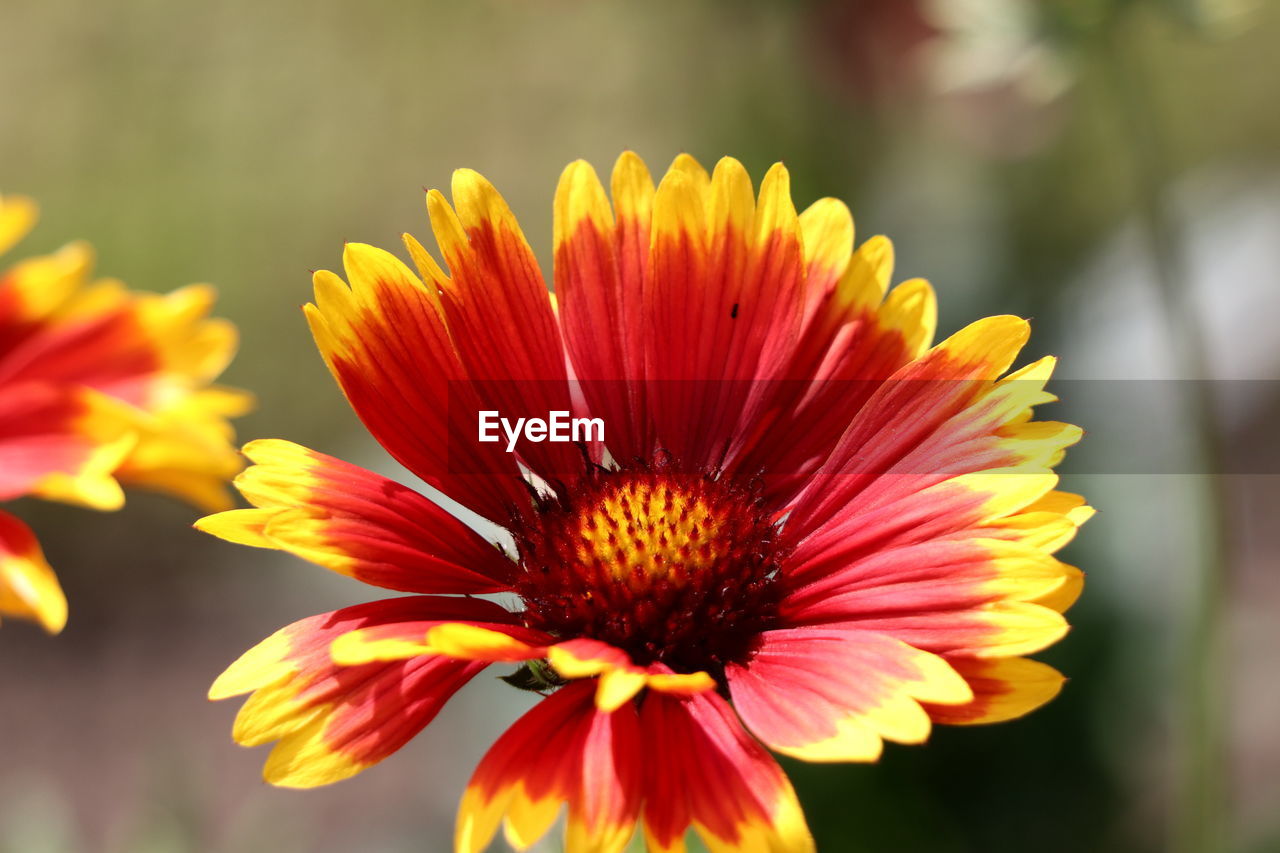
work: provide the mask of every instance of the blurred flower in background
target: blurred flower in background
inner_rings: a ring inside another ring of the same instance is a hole
[[[236,329],[226,321],[206,318],[214,300],[211,288],[193,285],[165,296],[129,291],[118,281],[91,279],[92,253],[87,244],[73,243],[52,255],[26,259],[0,274],[0,501],[30,495],[109,511],[125,504],[121,483],[167,492],[208,510],[231,506],[225,482],[241,467],[228,418],[246,412],[251,399],[245,392],[208,384],[225,369],[236,348]],[[33,533],[13,515],[0,511],[0,613],[36,621],[53,634],[62,631],[68,615],[65,596]],[[24,237],[36,218],[35,203],[22,197],[0,198],[0,253]]]
[[[905,103],[926,104],[956,137],[994,157],[1022,157],[1046,146],[1065,126],[1071,91],[1099,45],[1111,37],[1118,19],[1143,0],[820,0],[809,11],[811,35],[817,48],[810,59],[827,86],[884,111],[903,112]],[[1223,37],[1244,29],[1258,8],[1255,0],[1155,0],[1150,5],[1172,19],[1209,37]]]
[[[813,56],[828,85],[885,111],[902,112],[904,103],[932,102],[941,118],[962,138],[994,155],[1017,156],[1044,145],[1062,124],[1063,101],[1073,82],[1066,35],[1067,21],[1058,19],[1054,3],[1023,0],[826,0],[813,7],[812,34],[820,49]]]
[[[818,48],[811,57],[817,68],[838,88],[844,88],[847,94],[866,101],[884,101],[910,94],[924,83],[920,58],[921,52],[941,35],[941,30],[931,18],[925,4],[916,0],[819,0],[812,5],[808,26]]]

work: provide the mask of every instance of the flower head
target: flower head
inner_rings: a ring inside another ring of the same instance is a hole
[[[233,733],[246,746],[276,742],[264,774],[274,784],[304,788],[348,777],[387,757],[414,736],[467,681],[491,664],[509,663],[507,681],[546,697],[499,738],[481,762],[461,801],[456,848],[482,851],[500,826],[518,849],[533,844],[566,805],[568,850],[621,851],[639,824],[652,851],[680,850],[690,828],[716,850],[807,851],[813,844],[792,788],[767,749],[812,761],[874,761],[887,741],[922,743],[934,723],[982,723],[1017,717],[1055,696],[1062,677],[1025,656],[1059,640],[1082,574],[1052,557],[1091,513],[1081,498],[1057,490],[1052,468],[1080,431],[1066,424],[1031,420],[1054,363],[1047,358],[1007,374],[1029,333],[1024,320],[993,316],[933,346],[934,293],[919,279],[889,289],[894,257],[888,240],[875,236],[855,249],[852,219],[843,204],[826,198],[797,215],[782,165],[768,171],[757,194],[741,164],[725,158],[711,174],[682,154],[655,189],[643,162],[628,152],[613,169],[611,202],[589,164],[570,164],[555,195],[555,300],[514,218],[495,188],[473,171],[455,173],[452,205],[433,190],[426,203],[445,266],[406,235],[417,273],[383,250],[350,243],[343,254],[347,281],[321,271],[307,315],[321,352],[357,413],[386,449],[416,475],[511,534],[498,548],[417,491],[284,440],[251,442],[237,486],[254,507],[208,517],[198,526],[230,541],[287,551],[372,585],[413,593],[296,621],[249,651],[214,683],[211,698],[250,693]],[[605,422],[604,441],[546,442],[527,430],[513,452],[480,439],[475,420],[482,410],[516,418],[569,410]]]
[[[51,255],[27,259],[0,273],[0,501],[30,495],[109,510],[123,505],[122,483],[167,491],[210,512],[232,506],[226,483],[242,466],[230,442],[234,435],[226,418],[245,412],[250,398],[242,391],[209,385],[230,360],[236,345],[235,328],[225,321],[206,318],[215,296],[208,286],[191,286],[163,296],[127,290],[119,281],[91,279],[92,253],[86,244],[74,243]],[[67,614],[66,600],[32,533],[15,517],[0,511],[0,614],[35,620],[54,633],[63,627]],[[36,218],[36,205],[23,197],[0,198],[0,253],[24,237]]]

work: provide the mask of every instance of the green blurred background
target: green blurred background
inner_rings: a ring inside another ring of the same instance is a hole
[[[738,156],[758,178],[773,160],[787,162],[799,206],[830,194],[850,203],[862,238],[884,232],[897,243],[899,279],[921,274],[936,283],[944,334],[986,313],[1015,312],[1035,318],[1031,355],[1059,353],[1066,378],[1189,378],[1188,341],[1167,331],[1160,282],[1179,288],[1207,339],[1209,376],[1266,380],[1280,375],[1280,4],[1018,0],[738,2],[519,2],[7,0],[0,4],[0,189],[37,196],[44,219],[12,258],[83,236],[98,248],[100,271],[152,291],[208,280],[221,288],[220,313],[240,324],[243,349],[225,378],[260,395],[260,410],[240,422],[241,437],[286,437],[385,472],[398,473],[351,415],[315,353],[298,307],[309,298],[309,269],[338,267],[344,239],[397,248],[402,230],[428,237],[421,187],[447,187],[453,167],[476,167],[503,190],[548,270],[552,192],[563,165],[583,156],[605,171],[622,148],[635,148],[657,172],[677,153]],[[1276,399],[1247,399],[1218,418],[1243,472],[1210,483],[1202,461],[1144,474],[1107,473],[1116,448],[1082,446],[1090,465],[1067,463],[1064,487],[1086,493],[1101,510],[1065,556],[1090,574],[1069,638],[1043,656],[1072,678],[1059,700],[1024,720],[984,729],[938,729],[928,747],[890,747],[876,766],[789,766],[822,851],[1033,851],[1280,850],[1280,543],[1275,530],[1280,478],[1248,468],[1249,455],[1275,446]],[[480,677],[411,745],[376,769],[328,790],[281,792],[259,782],[264,751],[240,750],[228,737],[235,703],[207,704],[206,685],[239,652],[288,621],[377,595],[294,559],[224,544],[190,530],[191,509],[140,493],[114,516],[27,502],[16,509],[37,531],[71,598],[71,625],[58,639],[10,622],[0,632],[0,851],[447,851],[458,794],[485,748],[526,703],[494,678]],[[1220,775],[1187,767],[1189,693],[1220,713]],[[1186,835],[1181,784],[1221,779],[1221,835],[1207,843]],[[1194,423],[1174,412],[1123,419],[1118,432],[1137,442],[1190,436]],[[1197,674],[1194,631],[1216,586],[1223,598],[1206,616],[1222,630],[1210,678]],[[1094,432],[1113,413],[1070,409],[1069,401],[1045,416],[1074,420]],[[1228,525],[1216,538],[1215,501]]]

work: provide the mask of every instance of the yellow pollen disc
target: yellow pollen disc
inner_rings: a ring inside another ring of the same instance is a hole
[[[673,491],[666,483],[649,484],[632,482],[616,492],[604,496],[580,517],[580,559],[587,564],[598,561],[606,565],[614,579],[636,588],[649,585],[645,582],[664,577],[677,585],[689,572],[709,569],[723,556],[724,548],[717,540],[725,524],[703,500]]]
[[[745,659],[757,634],[774,623],[777,597],[774,582],[781,560],[776,527],[752,491],[711,476],[645,469],[595,472],[581,479],[566,496],[529,509],[513,527],[521,562],[515,590],[524,602],[523,623],[562,639],[581,637],[601,640],[627,652],[638,665],[660,661],[676,672],[713,671],[727,661]]]

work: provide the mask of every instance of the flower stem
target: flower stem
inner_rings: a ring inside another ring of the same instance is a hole
[[[1133,38],[1125,39],[1122,15],[1117,15],[1105,30],[1104,63],[1118,118],[1131,152],[1136,208],[1148,246],[1178,377],[1182,412],[1202,476],[1197,478],[1201,526],[1185,634],[1178,643],[1180,677],[1175,737],[1178,753],[1170,849],[1190,853],[1213,853],[1226,849],[1226,755],[1222,721],[1225,692],[1223,614],[1230,563],[1226,484],[1221,473],[1222,447],[1209,354],[1184,256],[1185,240],[1167,194],[1173,174],[1160,122]]]

